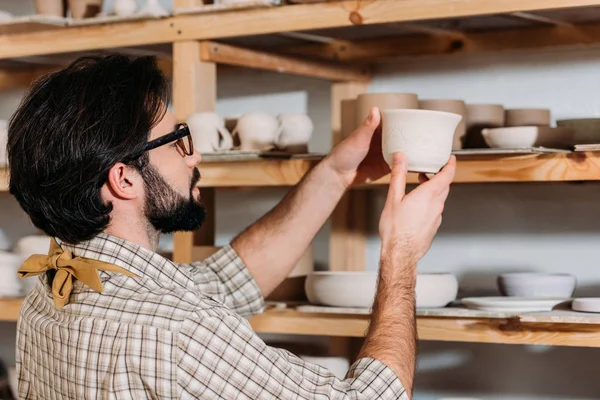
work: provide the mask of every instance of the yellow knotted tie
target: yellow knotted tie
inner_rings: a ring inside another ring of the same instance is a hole
[[[19,277],[23,278],[38,275],[52,269],[57,271],[54,278],[52,286],[52,293],[56,307],[61,308],[68,303],[73,286],[73,277],[74,277],[97,292],[101,293],[103,289],[98,270],[117,272],[122,273],[128,276],[137,278],[137,275],[121,267],[100,261],[86,258],[77,257],[73,258],[71,251],[63,251],[54,238],[51,238],[50,249],[48,255],[31,255],[18,270]]]

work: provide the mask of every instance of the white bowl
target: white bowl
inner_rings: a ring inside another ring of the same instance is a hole
[[[489,147],[494,148],[504,148],[513,149],[537,147],[558,148],[568,148],[574,146],[573,135],[573,130],[569,128],[560,128],[529,126],[522,126],[520,127],[486,128],[481,131],[482,136]]]
[[[416,308],[430,308],[445,307],[451,302],[456,299],[458,291],[458,283],[457,279],[454,275],[447,273],[441,273],[437,274],[434,273],[430,274],[418,274],[416,286]]]
[[[313,272],[308,275],[305,284],[305,289],[307,297],[310,303],[330,306],[343,307],[350,307],[369,308],[372,306],[377,286],[378,273],[374,272],[327,271],[324,272]]]
[[[499,275],[497,279],[497,284],[501,293],[506,296],[517,297],[540,298],[568,298],[572,296],[576,285],[576,278],[572,275],[566,274],[519,272],[521,273],[507,273]]]
[[[382,150],[385,161],[391,166],[394,152],[401,152],[406,155],[408,163],[408,170],[413,172],[436,173],[447,163],[451,155],[454,135],[456,129],[462,118],[462,115],[440,111],[412,109],[382,109],[381,113],[382,117]]]

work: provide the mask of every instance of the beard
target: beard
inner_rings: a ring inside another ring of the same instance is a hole
[[[156,169],[151,165],[147,165],[141,172],[145,185],[146,196],[145,201],[145,215],[151,225],[158,231],[162,233],[169,233],[179,231],[193,231],[199,229],[202,225],[206,217],[206,210],[199,196],[195,199],[192,192],[200,178],[200,174],[197,168],[194,171],[191,183],[189,194],[187,198],[174,190],[164,179]]]

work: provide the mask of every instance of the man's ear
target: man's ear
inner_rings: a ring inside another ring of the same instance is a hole
[[[114,197],[126,200],[130,199],[134,199],[140,196],[141,191],[142,179],[137,170],[122,163],[116,163],[109,171],[106,186]]]

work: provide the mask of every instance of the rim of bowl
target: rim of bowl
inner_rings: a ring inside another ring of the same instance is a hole
[[[529,276],[536,276],[540,277],[544,276],[545,277],[549,276],[556,277],[574,277],[574,275],[569,273],[557,272],[559,273],[545,272],[511,272],[507,273],[503,273],[498,276],[501,277],[506,277]]]

